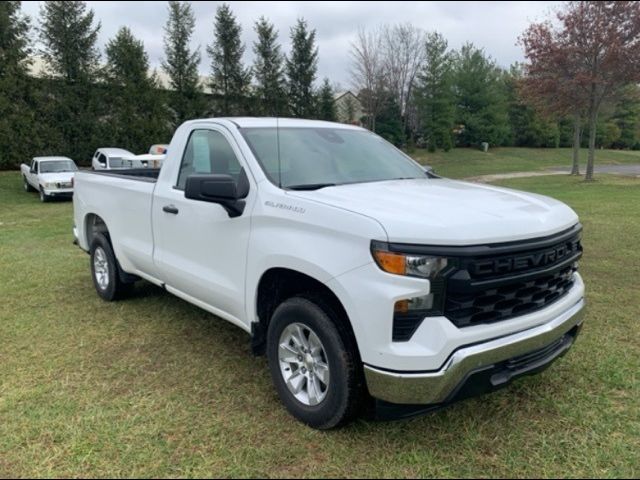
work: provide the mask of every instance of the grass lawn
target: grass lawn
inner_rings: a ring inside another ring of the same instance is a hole
[[[265,359],[251,357],[248,338],[241,330],[148,284],[139,285],[133,298],[118,303],[105,303],[94,293],[87,256],[71,244],[72,206],[68,201],[41,205],[36,195],[22,192],[19,174],[6,172],[0,174],[0,477],[74,477],[255,476],[406,477],[410,476],[497,477],[638,477],[640,470],[640,249],[640,180],[602,175],[591,185],[565,175],[504,181],[504,185],[551,195],[569,203],[579,213],[585,227],[582,269],[588,289],[588,311],[584,330],[573,350],[541,375],[520,380],[510,388],[408,421],[384,423],[361,420],[341,430],[319,433],[296,422],[283,409],[272,387]],[[491,172],[474,164],[472,175]]]
[[[419,149],[410,155],[421,163],[432,166],[437,173],[452,178],[459,178],[489,174],[519,172],[542,170],[555,167],[570,167],[572,163],[572,148],[562,148],[536,149],[530,148],[503,147],[492,149],[486,154],[478,149],[460,148],[446,152],[440,151],[432,153]],[[613,164],[640,164],[640,151],[604,150],[597,150],[595,160],[596,165]],[[581,149],[581,172],[586,171],[587,149]]]

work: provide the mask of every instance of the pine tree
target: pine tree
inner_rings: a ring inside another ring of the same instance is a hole
[[[519,64],[514,64],[501,77],[505,85],[505,89],[510,129],[509,145],[538,148],[543,147],[558,147],[560,133],[556,122],[543,116],[530,105],[524,102],[520,92],[520,88],[523,78]]]
[[[27,74],[31,49],[29,38],[30,24],[29,19],[20,12],[21,2],[17,1],[0,2],[0,152],[0,168],[14,167],[37,151],[46,130],[46,126],[39,130],[39,135],[33,135],[38,121],[38,116],[35,111],[35,102],[34,81]]]
[[[376,133],[398,147],[403,147],[406,143],[406,138],[402,123],[402,117],[400,111],[400,107],[397,102],[396,96],[392,92],[388,91],[383,95],[382,100],[381,107],[376,118]]]
[[[315,44],[315,30],[309,30],[305,20],[299,19],[295,27],[291,28],[292,51],[290,56],[286,60],[286,67],[287,85],[290,109],[294,117],[311,118],[314,114],[315,101],[313,87],[317,72],[318,50]]]
[[[163,102],[156,76],[148,75],[149,65],[148,56],[141,41],[137,40],[127,27],[121,27],[115,38],[109,41],[106,47],[107,63],[105,67],[105,76],[111,95],[108,124],[105,133],[110,143],[134,151],[146,151],[150,144],[165,142],[169,137],[169,118]]]
[[[254,29],[258,36],[258,41],[254,42],[253,49],[255,56],[253,71],[256,83],[255,94],[259,104],[258,110],[260,114],[271,116],[282,116],[287,110],[284,73],[284,56],[280,53],[281,46],[277,43],[278,33],[273,25],[262,16],[255,24]]]
[[[107,79],[113,84],[125,87],[145,87],[150,86],[150,80],[148,77],[148,69],[149,67],[148,56],[145,51],[143,43],[135,38],[128,27],[121,27],[114,38],[107,43],[106,48],[107,61],[105,71]]]
[[[69,1],[51,1],[43,4],[40,11],[40,39],[44,48],[42,53],[50,73],[51,99],[46,106],[44,121],[54,124],[62,142],[56,154],[66,155],[82,163],[90,158],[95,148],[96,140],[100,127],[98,120],[101,116],[100,108],[106,108],[98,93],[99,87],[96,82],[98,71],[99,52],[96,44],[100,23],[94,24],[94,12],[87,9],[85,2]]]
[[[100,24],[94,25],[94,12],[87,9],[85,2],[75,1],[51,1],[43,4],[41,8],[41,26],[40,39],[44,46],[43,56],[54,75],[62,77],[67,83],[88,82],[94,80],[100,55],[96,45]]]
[[[422,68],[418,75],[418,80],[415,94],[415,98],[422,135],[430,151],[434,151],[437,147],[448,151],[452,146],[452,134],[454,119],[454,102],[452,84],[452,65],[451,56],[448,50],[447,42],[441,34],[434,32],[427,35],[425,46],[425,60]]]
[[[164,30],[164,45],[165,59],[162,63],[162,69],[168,75],[170,84],[169,103],[170,107],[173,112],[173,125],[177,126],[187,120],[202,116],[205,111],[205,102],[199,79],[198,67],[201,59],[199,50],[191,51],[189,45],[195,26],[195,19],[190,2],[168,1],[169,18]]]
[[[336,121],[336,110],[334,100],[334,91],[330,84],[329,80],[325,78],[318,94],[318,107],[317,118],[322,120],[331,121]]]
[[[478,146],[483,142],[487,142],[491,145],[496,146],[502,145],[507,139],[509,135],[509,128],[504,84],[500,78],[500,70],[492,59],[486,56],[482,50],[477,48],[468,42],[461,48],[460,52],[456,55],[454,73],[454,87],[456,106],[456,122],[464,127],[458,141],[464,146]]]
[[[224,4],[217,8],[214,27],[214,42],[206,48],[211,60],[211,87],[213,92],[221,98],[218,103],[219,113],[223,115],[235,115],[244,113],[247,107],[247,98],[251,75],[251,70],[242,66],[242,58],[245,48],[241,41],[241,27],[232,12],[228,4]]]
[[[0,78],[4,78],[9,75],[17,73],[23,74],[26,73],[27,67],[26,61],[31,51],[29,43],[28,35],[30,28],[29,19],[20,13],[21,1],[7,1],[0,3]]]
[[[640,149],[640,86],[633,84],[624,88],[621,92],[620,98],[612,115],[612,120],[620,130],[620,136],[613,146],[616,148],[627,148]]]

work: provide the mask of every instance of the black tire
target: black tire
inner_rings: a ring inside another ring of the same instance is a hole
[[[28,192],[32,192],[35,190],[28,182],[26,178],[26,177],[23,176],[24,188],[25,191]]]
[[[45,203],[49,202],[50,198],[45,192],[43,187],[40,187],[39,193],[40,199],[41,203]]]
[[[119,273],[119,266],[109,240],[102,234],[96,234],[91,244],[90,251],[90,265],[93,283],[98,295],[103,299],[107,301],[112,301],[124,298],[129,294],[132,288],[132,284],[123,282]],[[106,268],[106,272],[96,274],[96,256],[105,262]],[[104,278],[105,281],[98,280]]]
[[[346,331],[339,328],[341,319],[322,299],[299,297],[292,297],[278,306],[273,315],[268,328],[267,339],[267,355],[272,379],[282,402],[290,413],[297,419],[311,427],[322,430],[338,427],[353,419],[363,402],[363,390],[362,371],[356,346]],[[309,327],[319,338],[325,351],[330,374],[325,398],[318,404],[311,406],[299,401],[289,389],[283,376],[279,356],[279,347],[281,336],[288,326],[297,323]]]

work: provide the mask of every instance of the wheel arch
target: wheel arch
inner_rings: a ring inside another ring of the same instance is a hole
[[[352,325],[346,310],[336,293],[324,283],[309,275],[294,269],[282,267],[272,267],[265,271],[260,278],[255,295],[255,309],[257,321],[252,324],[252,350],[255,355],[261,355],[265,353],[266,334],[273,312],[285,300],[294,296],[303,296],[319,304],[328,306],[337,316],[336,323],[338,328],[356,348],[356,353],[359,359],[359,352],[355,335]]]
[[[108,228],[106,223],[102,217],[95,213],[87,213],[84,218],[84,226],[83,230],[84,232],[87,245],[87,250],[89,250],[91,246],[92,240],[95,236],[100,233],[106,236],[111,243],[111,241]]]
[[[101,216],[95,213],[87,213],[84,218],[84,233],[87,245],[87,252],[90,252],[93,239],[96,235],[101,234],[105,236],[111,247],[114,251],[114,255],[116,258],[117,269],[120,280],[124,283],[133,283],[139,279],[139,277],[124,271],[121,266],[119,261],[116,255],[113,243],[107,224]]]

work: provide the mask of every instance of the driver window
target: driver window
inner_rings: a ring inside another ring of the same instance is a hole
[[[187,177],[192,174],[218,174],[231,175],[237,182],[241,166],[230,144],[220,132],[212,130],[196,130],[192,132],[184,152],[176,186],[177,189],[184,190]]]

